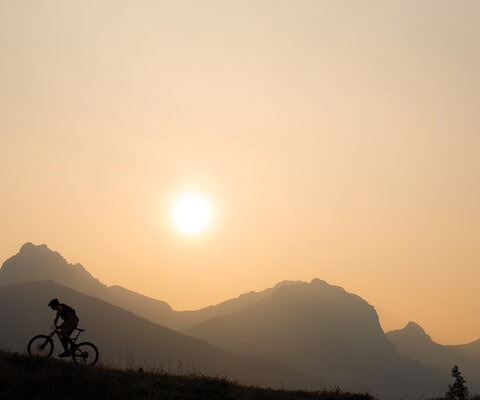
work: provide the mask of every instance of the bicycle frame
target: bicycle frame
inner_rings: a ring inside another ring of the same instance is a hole
[[[74,332],[77,331],[76,336],[74,337],[70,336],[68,339],[69,344],[73,347],[78,339],[81,333],[86,330],[78,328],[74,328]],[[54,326],[54,328],[50,334],[49,337],[53,339],[53,336],[56,335],[59,339],[61,342],[62,337],[60,333],[61,331],[59,326]]]

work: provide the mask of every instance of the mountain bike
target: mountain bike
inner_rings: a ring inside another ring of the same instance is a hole
[[[70,349],[71,357],[75,363],[92,366],[98,361],[99,356],[99,352],[96,346],[90,342],[82,342],[78,344],[76,343],[81,333],[85,331],[85,329],[75,328],[76,335],[69,338]],[[54,325],[52,328],[52,332],[48,335],[38,335],[33,337],[29,342],[27,346],[28,355],[44,358],[48,358],[53,354],[54,346],[53,336],[56,335],[60,338],[60,330],[58,326]]]

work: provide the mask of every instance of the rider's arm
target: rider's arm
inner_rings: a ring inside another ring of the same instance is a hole
[[[57,312],[56,316],[54,320],[54,324],[56,325],[60,316],[62,311],[63,311],[63,307],[60,305],[58,305],[57,308]]]

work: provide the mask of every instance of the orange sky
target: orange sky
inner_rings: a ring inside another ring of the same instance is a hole
[[[0,183],[1,261],[15,254],[24,242],[44,243],[73,263],[79,262],[104,283],[121,285],[168,302],[176,309],[199,308],[253,290],[261,290],[283,280],[308,280],[318,277],[362,296],[377,308],[385,330],[400,328],[412,319],[442,344],[464,343],[480,338],[479,300],[480,144],[478,107],[480,103],[480,1],[319,1],[315,0],[237,1],[47,1],[0,1]],[[171,224],[172,201],[186,191],[195,190],[212,200],[213,223],[205,233],[192,238],[177,231]]]

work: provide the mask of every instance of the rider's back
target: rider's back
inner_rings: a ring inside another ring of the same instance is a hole
[[[77,320],[79,319],[77,315],[76,314],[76,310],[64,303],[61,303],[62,311],[60,315],[60,317],[64,320],[72,319],[73,318]]]

